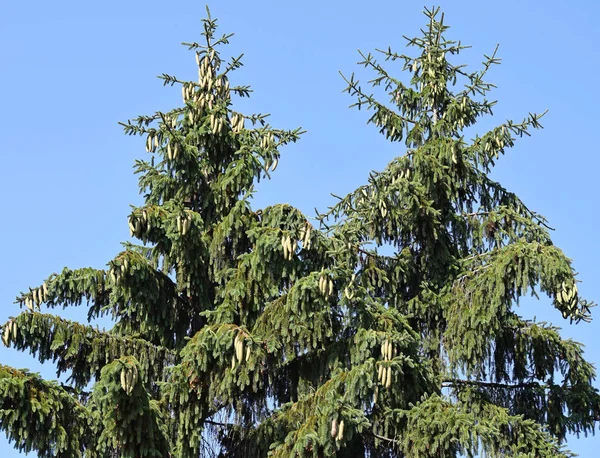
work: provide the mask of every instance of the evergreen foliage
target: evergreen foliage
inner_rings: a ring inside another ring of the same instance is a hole
[[[477,72],[451,62],[466,46],[446,39],[442,13],[426,9],[428,23],[421,37],[406,39],[416,52],[412,57],[389,49],[363,55],[360,64],[375,74],[365,87],[353,75],[345,78],[355,107],[369,109],[369,119],[390,141],[405,145],[407,152],[312,221],[291,205],[279,204],[255,211],[249,204],[256,183],[274,172],[282,146],[298,140],[302,131],[275,129],[262,114],[246,115],[234,110],[232,96],[249,97],[250,87],[230,85],[230,74],[242,65],[240,58],[224,61],[219,50],[231,36],[216,37],[216,20],[205,18],[202,43],[184,43],[196,56],[199,81],[183,81],[164,73],[164,84],[181,86],[184,106],[123,123],[125,134],[145,137],[148,159],[135,161],[145,205],[132,209],[128,226],[140,245],[130,243],[103,269],[66,269],[16,298],[25,311],[2,326],[4,344],[56,364],[58,375],[67,374],[67,383],[48,382],[29,372],[0,365],[0,426],[17,448],[44,457],[322,457],[455,457],[460,456],[569,457],[561,444],[568,433],[592,433],[600,414],[600,396],[592,384],[596,373],[576,341],[562,339],[556,327],[522,318],[516,311],[520,296],[544,293],[569,321],[589,321],[591,304],[579,296],[571,260],[552,243],[547,222],[488,174],[498,159],[520,137],[539,127],[540,115],[530,114],[521,122],[509,121],[468,141],[464,134],[480,117],[491,114],[494,103],[486,98],[493,85],[485,81],[488,70],[499,61],[494,52]],[[41,312],[40,307],[50,308],[87,305],[89,321],[108,314],[116,325],[104,331]],[[409,77],[405,80],[392,76],[384,66],[397,62]],[[385,92],[387,99],[376,98],[370,91]]]

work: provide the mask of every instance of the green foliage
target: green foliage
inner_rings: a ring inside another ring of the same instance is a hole
[[[405,153],[313,221],[285,203],[257,210],[250,205],[255,183],[275,170],[282,146],[298,140],[302,131],[272,128],[266,115],[235,112],[232,96],[249,97],[250,87],[230,85],[231,74],[242,65],[240,57],[225,61],[218,50],[231,36],[216,37],[216,20],[204,19],[203,43],[185,43],[197,58],[198,81],[184,81],[163,73],[164,85],[182,87],[183,106],[123,123],[125,134],[145,137],[148,158],[135,162],[144,204],[131,210],[128,228],[141,245],[127,243],[104,269],[66,269],[16,298],[28,310],[3,325],[3,343],[56,364],[58,375],[68,374],[67,385],[43,381],[36,374],[0,367],[0,426],[19,449],[58,457],[289,457],[454,457],[458,456],[569,457],[561,445],[567,433],[591,433],[600,414],[600,395],[592,385],[596,371],[584,358],[581,344],[561,338],[557,328],[523,319],[515,310],[522,296],[546,294],[567,320],[588,321],[592,304],[580,297],[571,260],[552,242],[546,221],[488,175],[497,160],[520,137],[539,127],[540,115],[530,114],[521,122],[509,121],[469,141],[464,133],[496,104],[486,98],[493,85],[486,82],[487,72],[498,60],[495,51],[475,73],[452,61],[466,47],[446,39],[443,18],[436,9],[425,11],[429,22],[421,37],[407,40],[417,52],[412,57],[388,49],[377,52],[384,61],[400,63],[408,79],[397,79],[371,54],[363,54],[360,64],[376,75],[368,83],[377,96],[364,89],[354,74],[346,79],[355,107],[369,110],[370,120],[388,140],[404,144]],[[39,312],[38,307],[78,306],[86,303],[90,321],[107,314],[116,323],[109,332]]]
[[[0,423],[8,435],[9,440],[14,441],[16,446],[20,451],[27,452],[35,451],[41,457],[69,457],[82,456],[82,451],[93,443],[94,437],[91,433],[89,423],[90,417],[88,408],[83,405],[76,392],[53,382],[44,381],[38,375],[4,366],[0,366]]]
[[[134,458],[141,457],[164,457],[169,455],[169,443],[167,429],[159,401],[152,399],[142,383],[144,377],[139,377],[140,367],[138,362],[132,357],[124,357],[110,363],[102,368],[101,375],[94,387],[91,399],[91,405],[99,412],[100,424],[97,449],[100,456],[106,456],[107,451],[116,451],[120,457]],[[126,371],[133,371],[136,375],[131,382],[124,382]]]

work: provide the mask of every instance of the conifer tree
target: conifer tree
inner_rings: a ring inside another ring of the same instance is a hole
[[[125,134],[144,136],[149,159],[135,162],[145,205],[132,209],[128,228],[140,244],[129,243],[102,269],[66,269],[16,297],[24,311],[2,326],[3,343],[57,365],[57,374],[69,376],[65,383],[50,382],[31,372],[0,365],[0,426],[17,448],[44,457],[338,457],[449,457],[466,456],[569,457],[562,444],[567,433],[591,433],[600,413],[600,398],[592,383],[596,373],[577,342],[562,339],[556,327],[522,318],[516,311],[520,296],[544,293],[569,321],[589,321],[591,304],[579,296],[571,260],[551,242],[547,221],[488,175],[498,158],[520,137],[540,127],[538,115],[530,114],[521,122],[507,122],[469,141],[464,133],[495,105],[485,97],[494,86],[484,80],[489,69],[499,61],[493,53],[475,73],[453,62],[465,45],[446,39],[442,16],[437,9],[425,11],[428,23],[421,36],[407,41],[417,52],[412,56],[385,50],[363,55],[360,64],[375,73],[370,85],[388,96],[384,103],[362,87],[354,75],[345,79],[356,106],[370,109],[369,122],[407,151],[313,221],[286,203],[255,210],[250,205],[254,184],[275,170],[282,146],[299,139],[302,131],[272,128],[264,115],[247,115],[234,110],[232,96],[249,97],[250,87],[229,85],[231,73],[242,65],[239,57],[226,62],[219,51],[232,35],[216,38],[216,21],[207,16],[201,43],[185,43],[196,56],[199,80],[190,82],[163,73],[164,84],[182,87],[183,106],[123,123]],[[110,331],[69,321],[40,309],[87,305],[89,321],[107,314],[116,323]],[[398,62],[409,76],[407,82],[391,75],[380,61]]]

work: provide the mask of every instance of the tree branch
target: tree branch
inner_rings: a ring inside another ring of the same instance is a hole
[[[446,379],[442,381],[442,387],[461,386],[478,386],[487,388],[510,389],[531,388],[540,387],[545,387],[545,385],[541,385],[537,382],[526,382],[515,384],[511,384],[491,382],[479,381],[474,380],[452,379]]]
[[[398,444],[400,442],[395,439],[393,439],[383,436],[379,435],[375,433],[372,433],[373,436],[378,439],[390,442],[394,444]]]

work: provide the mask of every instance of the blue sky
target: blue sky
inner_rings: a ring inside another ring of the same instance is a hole
[[[19,312],[13,301],[19,291],[38,284],[51,273],[66,267],[103,267],[120,249],[120,242],[128,237],[127,218],[130,204],[141,204],[131,164],[144,155],[144,141],[123,135],[117,122],[180,104],[180,88],[163,88],[156,76],[163,72],[194,80],[194,58],[179,42],[199,40],[204,2],[112,1],[25,1],[4,3],[0,29],[0,99],[4,108],[0,113],[3,142],[0,194],[5,196],[0,238],[5,241],[0,269],[0,322]],[[403,35],[413,36],[425,25],[422,1],[378,1],[372,6],[360,1],[229,1],[210,4],[213,16],[220,18],[221,32],[235,32],[230,49],[231,54],[245,53],[245,67],[236,73],[237,83],[252,85],[255,94],[241,105],[250,111],[272,113],[272,123],[278,127],[302,127],[308,131],[299,143],[286,148],[272,181],[260,185],[255,207],[275,202],[289,202],[310,215],[334,201],[329,193],[344,194],[364,182],[371,169],[379,170],[404,151],[401,145],[387,143],[366,120],[366,113],[346,108],[351,102],[338,71],[369,76],[356,66],[358,48],[366,51],[389,46],[403,51]],[[503,65],[494,68],[489,79],[499,86],[494,95],[499,101],[493,119],[482,122],[482,130],[509,117],[520,121],[528,112],[550,110],[543,122],[545,129],[520,141],[500,162],[493,176],[521,196],[532,209],[545,215],[555,229],[554,240],[573,259],[583,281],[578,290],[589,299],[600,300],[598,228],[599,224],[597,142],[600,97],[597,89],[600,4],[596,2],[520,1],[485,2],[439,0],[451,29],[447,35],[474,46],[462,56],[465,62],[475,64],[499,42]],[[562,325],[564,334],[586,344],[586,356],[598,366],[600,321],[569,327],[547,301],[524,301],[522,313]],[[52,366],[41,366],[29,356],[1,347],[0,363],[33,369],[53,378]],[[600,436],[570,440],[569,447],[584,457],[597,456]],[[0,451],[4,458],[19,456],[1,434]],[[84,310],[65,310],[63,315],[81,320]]]

